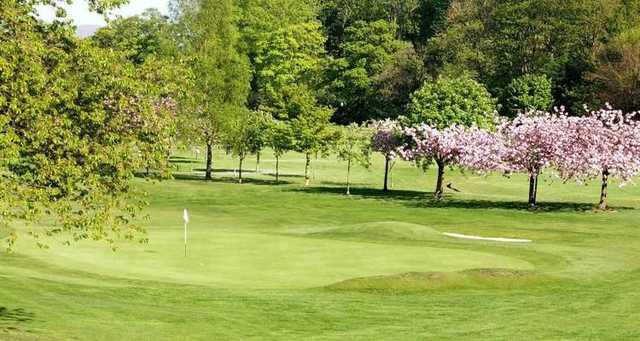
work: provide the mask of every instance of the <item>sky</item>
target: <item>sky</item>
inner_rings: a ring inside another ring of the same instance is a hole
[[[66,6],[68,17],[72,18],[76,26],[87,25],[96,25],[105,26],[105,21],[100,15],[90,12],[86,0],[75,0],[71,6]],[[141,13],[148,8],[157,8],[163,13],[167,14],[169,0],[130,0],[129,4],[124,6],[113,12],[116,15],[121,15],[126,17],[136,15]],[[49,7],[44,7],[39,9],[39,13],[41,18],[47,21],[52,21],[55,17],[55,12]]]

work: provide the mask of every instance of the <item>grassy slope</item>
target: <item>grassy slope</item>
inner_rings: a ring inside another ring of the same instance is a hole
[[[371,172],[359,170],[354,176],[356,186],[351,197],[342,196],[343,165],[331,160],[318,160],[314,171],[316,178],[311,188],[301,187],[302,158],[292,155],[282,163],[288,184],[273,185],[271,175],[247,173],[252,183],[240,185],[231,182],[232,172],[218,173],[217,181],[177,180],[156,185],[139,180],[139,186],[150,192],[149,246],[123,244],[116,254],[99,244],[85,242],[71,247],[54,246],[51,250],[36,250],[25,237],[14,255],[0,255],[0,339],[104,339],[322,339],[492,339],[638,339],[640,333],[635,326],[640,316],[640,209],[639,188],[612,189],[611,200],[616,212],[599,213],[589,210],[598,193],[597,185],[579,186],[551,181],[541,184],[540,193],[543,209],[535,213],[523,209],[527,186],[524,178],[483,177],[453,172],[449,179],[463,192],[451,194],[443,204],[432,204],[424,198],[434,182],[432,171],[425,175],[406,164],[397,164],[393,177],[394,191],[388,196],[379,191],[382,165],[378,159]],[[454,232],[486,236],[528,238],[535,241],[528,246],[450,239],[438,232]],[[192,215],[189,258],[182,255],[181,210],[188,206]],[[228,157],[219,157],[215,168],[232,169],[234,164]],[[175,163],[181,172],[191,169],[188,163]],[[274,167],[268,156],[263,158],[263,168]],[[468,270],[479,268],[504,268],[512,270]]]

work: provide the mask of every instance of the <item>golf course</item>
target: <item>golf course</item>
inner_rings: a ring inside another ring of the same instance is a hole
[[[344,195],[345,164],[332,157],[312,161],[312,184],[304,187],[304,156],[292,152],[281,159],[279,183],[273,176],[274,161],[268,152],[263,153],[259,171],[255,173],[255,159],[246,162],[245,181],[239,185],[233,175],[238,161],[216,150],[214,181],[203,181],[202,162],[185,150],[171,157],[175,179],[159,182],[136,179],[135,187],[148,193],[145,225],[149,240],[146,244],[119,242],[114,252],[106,243],[82,241],[65,246],[51,238],[48,249],[39,248],[27,234],[17,242],[14,252],[0,256],[0,339],[5,340],[265,340],[423,340],[499,339],[632,340],[640,338],[637,322],[640,317],[640,189],[631,185],[610,190],[610,211],[594,210],[599,190],[598,184],[564,183],[548,173],[540,184],[538,209],[529,210],[526,202],[527,182],[526,176],[480,175],[450,170],[446,181],[459,192],[449,189],[441,201],[431,200],[435,178],[433,169],[425,173],[406,162],[399,162],[393,167],[390,192],[381,191],[384,160],[376,156],[370,170],[353,169],[351,195]],[[453,238],[442,233],[492,238],[528,239],[526,243]],[[187,256],[184,252],[183,209],[189,210]]]

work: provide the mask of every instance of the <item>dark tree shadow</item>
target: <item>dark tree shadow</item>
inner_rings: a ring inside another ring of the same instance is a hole
[[[173,156],[169,158],[169,162],[173,164],[195,164],[200,162],[200,160],[192,159],[194,158],[180,157]]]
[[[214,176],[212,180],[206,180],[204,175],[189,174],[173,174],[174,180],[187,181],[199,181],[217,183],[231,183],[238,184],[238,177],[218,177]],[[274,180],[259,179],[251,178],[244,178],[243,176],[242,184],[265,185],[269,185],[273,186],[278,185],[284,185],[291,184],[291,182],[284,180],[280,180],[277,182]]]
[[[27,312],[23,308],[11,309],[4,307],[0,307],[0,330],[11,331],[21,331],[24,324],[28,323],[33,321],[35,316],[33,313]]]
[[[212,168],[212,172],[215,173],[228,173],[237,172],[237,169],[219,168]],[[245,173],[255,173],[255,170],[249,169],[245,169],[243,168],[242,172]],[[205,168],[194,168],[193,171],[203,172],[207,172]]]
[[[433,192],[427,192],[404,190],[390,190],[386,192],[380,189],[376,189],[357,187],[351,187],[351,197],[355,197],[399,202],[410,207],[435,208],[487,209],[497,209],[518,210],[536,212],[583,212],[596,210],[596,205],[592,203],[558,202],[539,202],[537,208],[531,209],[526,201],[498,201],[471,199],[460,199],[455,197],[450,194],[446,194],[442,200],[435,200]],[[289,191],[331,195],[336,195],[345,196],[345,186],[340,187],[319,187],[293,188]],[[633,207],[611,207],[610,210],[633,210]]]
[[[303,178],[304,176],[305,175],[297,174],[292,174],[284,173],[280,173],[279,176],[281,178]],[[263,175],[275,177],[277,175],[273,172],[269,172],[267,173],[260,173],[263,174]]]

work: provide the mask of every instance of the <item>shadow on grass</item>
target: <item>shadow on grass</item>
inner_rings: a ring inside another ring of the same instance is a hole
[[[237,169],[227,168],[212,168],[212,172],[215,173],[223,173],[230,172],[228,173],[237,172]],[[193,171],[203,172],[207,172],[205,168],[194,168]],[[242,173],[255,173],[255,171],[250,169],[243,169]]]
[[[536,212],[579,212],[594,211],[597,205],[590,203],[560,202],[540,202],[536,208],[531,209],[526,201],[497,201],[470,199],[458,199],[446,193],[443,200],[435,200],[432,192],[425,192],[405,190],[391,190],[386,192],[380,189],[376,189],[357,187],[351,187],[351,197],[356,197],[400,202],[401,203],[411,207],[434,208],[488,209],[495,209],[518,210]],[[290,191],[320,194],[345,196],[345,186],[340,187],[320,187],[292,188]],[[629,207],[612,207],[609,209],[613,211],[620,210],[632,210],[635,208]]]
[[[23,331],[22,328],[23,325],[30,322],[34,320],[34,314],[27,312],[23,309],[19,308],[15,309],[11,309],[4,307],[0,307],[0,330],[11,331]]]
[[[218,177],[214,176],[212,180],[206,180],[204,175],[185,174],[173,174],[174,180],[191,181],[199,181],[217,183],[228,183],[239,184],[237,177]],[[274,186],[279,185],[283,185],[292,184],[289,181],[281,180],[277,182],[274,180],[270,180],[250,178],[242,178],[242,184],[266,185],[270,185]]]
[[[197,160],[193,158],[176,156],[172,156],[169,158],[169,162],[171,163],[178,164],[194,164],[200,162],[200,160]]]

